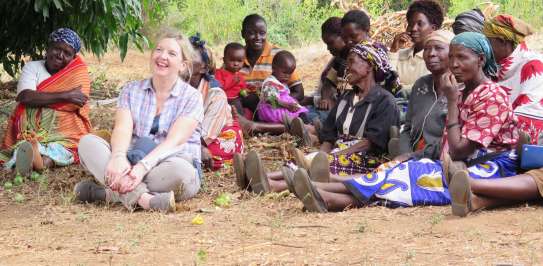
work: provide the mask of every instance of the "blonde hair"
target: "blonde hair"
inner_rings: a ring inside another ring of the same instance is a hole
[[[185,81],[188,82],[188,81],[192,75],[193,69],[193,62],[196,55],[196,52],[193,47],[188,38],[183,35],[177,31],[169,29],[161,34],[156,43],[164,39],[173,39],[177,42],[180,47],[182,60],[187,66],[184,71],[179,71],[179,77]]]

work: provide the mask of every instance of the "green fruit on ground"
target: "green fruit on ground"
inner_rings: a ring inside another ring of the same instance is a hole
[[[24,202],[25,198],[22,194],[18,193],[16,193],[14,197],[14,200],[18,203],[20,203]]]
[[[23,184],[24,182],[24,180],[22,176],[18,174],[17,174],[15,178],[14,177],[13,182],[15,186],[19,186]]]
[[[4,189],[6,190],[10,190],[13,186],[13,184],[9,181],[8,181],[4,183]]]

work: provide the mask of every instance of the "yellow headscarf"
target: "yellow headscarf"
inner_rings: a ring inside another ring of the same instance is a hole
[[[530,25],[525,22],[510,15],[502,14],[488,20],[484,24],[483,33],[486,37],[491,38],[499,38],[504,40],[511,41],[517,45],[523,42],[524,38],[534,33],[534,31]]]

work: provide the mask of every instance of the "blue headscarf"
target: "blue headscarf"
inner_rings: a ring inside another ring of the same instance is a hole
[[[456,44],[461,45],[467,48],[472,50],[475,54],[483,54],[485,57],[485,64],[483,68],[483,71],[487,77],[492,78],[496,78],[497,74],[498,67],[494,57],[493,51],[491,45],[489,41],[483,34],[474,32],[464,32],[457,35],[451,40],[451,45]]]
[[[81,41],[77,33],[74,31],[68,28],[59,28],[51,33],[49,36],[49,42],[61,42],[65,43],[74,49],[77,54],[80,51],[81,47]]]

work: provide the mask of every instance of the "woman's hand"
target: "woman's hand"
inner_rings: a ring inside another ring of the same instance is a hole
[[[459,91],[458,89],[459,87],[457,82],[453,74],[451,73],[446,73],[442,75],[441,80],[441,88],[445,95],[449,103],[457,102],[458,98]]]
[[[344,155],[361,152],[362,151],[367,151],[371,147],[371,143],[370,141],[366,139],[363,139],[346,149],[339,151],[334,154],[339,155]]]
[[[401,48],[403,47],[410,42],[411,42],[411,38],[407,32],[403,32],[395,36],[392,43],[390,48],[390,52],[395,53]]]
[[[126,157],[126,154],[122,153],[123,154],[118,154],[111,157],[106,168],[105,179],[106,183],[112,190],[117,191],[120,187],[120,183],[119,183],[124,176],[130,172],[131,166]]]
[[[68,91],[66,91],[64,96],[66,101],[74,104],[80,107],[82,107],[87,102],[88,98],[82,91],[81,92],[82,87],[81,85],[79,86],[74,88]]]
[[[317,108],[321,110],[330,110],[334,105],[333,100],[329,99],[321,99],[318,104]]]
[[[280,103],[281,105],[289,111],[291,112],[295,112],[299,110],[302,107],[297,103]]]
[[[123,194],[126,193],[133,191],[137,185],[139,185],[142,181],[144,177],[147,173],[147,171],[144,166],[140,163],[139,163],[135,165],[134,166],[129,173],[125,176],[123,181],[118,192]]]

